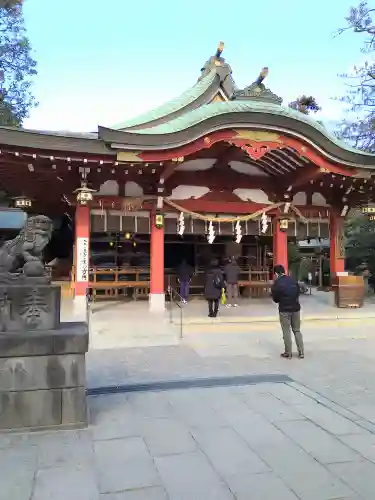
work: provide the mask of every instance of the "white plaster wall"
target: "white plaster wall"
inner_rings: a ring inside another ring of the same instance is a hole
[[[307,203],[307,196],[305,192],[299,192],[294,195],[292,202],[295,205],[300,205],[300,206],[308,204]]]
[[[234,161],[233,161],[229,163],[229,164],[234,171],[248,175],[260,176],[265,177],[269,177],[269,175],[260,168],[254,165],[251,165],[244,162]]]
[[[246,189],[238,188],[233,191],[233,195],[234,194],[244,201],[250,201],[256,203],[267,204],[271,204],[267,194],[263,190],[255,189]]]
[[[319,193],[313,193],[312,198],[312,203],[313,205],[324,206],[328,206],[327,202],[324,196]]]
[[[143,189],[140,185],[133,181],[130,181],[125,183],[125,196],[134,197],[138,197],[143,195]]]
[[[119,194],[119,186],[116,180],[108,180],[101,184],[98,194],[106,196],[118,196]]]
[[[187,161],[175,168],[176,171],[202,171],[207,170],[213,167],[213,166],[217,160],[215,159],[195,159],[197,160],[193,160]]]
[[[196,199],[200,198],[209,192],[210,192],[210,189],[204,186],[180,185],[173,189],[170,197],[169,198],[173,200],[181,200],[193,198]]]

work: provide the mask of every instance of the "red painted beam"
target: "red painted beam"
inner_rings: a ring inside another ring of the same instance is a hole
[[[215,143],[223,141],[228,142],[236,136],[236,133],[232,130],[228,130],[224,131],[218,131],[201,138],[189,144],[181,146],[182,147],[171,149],[165,149],[157,151],[144,151],[138,154],[139,158],[146,162],[172,160],[172,159],[185,157],[201,150],[209,148]]]
[[[218,201],[208,200],[203,197],[199,199],[177,200],[172,200],[178,205],[186,209],[203,214],[208,213],[214,214],[219,213],[226,214],[249,214],[268,207],[268,205],[245,201],[225,201],[225,193],[221,193],[217,192]],[[90,205],[92,209],[117,210],[122,210],[123,202],[123,198],[111,196],[97,196]],[[326,207],[312,206],[298,206],[301,213],[308,217],[318,218],[320,213],[321,218],[328,217],[330,209]],[[154,207],[153,201],[145,201],[140,210],[145,211],[151,211]],[[164,212],[169,213],[177,212],[165,201],[164,206]],[[69,198],[73,206],[76,202],[75,197],[71,196]],[[272,214],[276,215],[278,213],[276,209]]]
[[[188,210],[194,211],[202,214],[207,213],[215,214],[217,213],[226,214],[249,214],[268,207],[269,205],[255,203],[253,202],[241,201],[237,202],[215,201],[209,201],[202,199],[191,199],[187,200],[174,200],[175,203]],[[328,216],[329,211],[328,207],[309,206],[299,206],[297,208],[302,212],[300,213],[308,215],[310,217],[319,217],[319,212],[322,217]],[[276,209],[270,212],[270,215],[276,215],[280,212]],[[165,204],[166,212],[169,205]],[[172,208],[170,211],[174,211]]]
[[[116,155],[112,152],[100,154],[87,152],[65,151],[50,150],[42,148],[37,148],[14,146],[0,143],[0,149],[5,153],[15,156],[14,153],[18,153],[31,160],[31,162],[36,160],[31,156],[36,154],[38,160],[41,156],[53,157],[57,160],[63,161],[67,158],[71,158],[72,162],[82,162],[86,159],[90,162],[98,162],[102,161],[114,164],[117,160]]]
[[[171,150],[165,149],[161,151],[143,151],[137,155],[144,161],[161,161],[176,158],[186,157],[199,151],[209,148],[216,143],[221,142],[227,142],[238,147],[247,152],[250,157],[255,160],[260,158],[270,151],[277,149],[288,147],[293,148],[300,156],[308,159],[320,168],[328,172],[351,177],[355,174],[354,169],[350,169],[334,163],[325,158],[313,148],[307,145],[302,141],[282,135],[279,136],[279,142],[255,141],[241,137],[233,130],[228,130],[224,131],[220,131],[209,134],[189,144]]]

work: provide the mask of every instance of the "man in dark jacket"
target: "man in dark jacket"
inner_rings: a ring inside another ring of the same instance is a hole
[[[291,330],[293,331],[298,351],[299,358],[304,358],[304,347],[302,335],[300,329],[300,308],[299,298],[300,290],[297,281],[291,277],[285,274],[285,269],[281,264],[274,267],[276,278],[271,290],[273,301],[279,305],[279,314],[285,348],[285,352],[280,355],[288,359],[292,358],[292,343]]]
[[[228,302],[227,305],[229,307],[238,307],[238,303],[239,289],[238,285],[239,275],[241,270],[233,256],[226,265],[224,269],[225,279],[227,287]]]
[[[205,297],[208,302],[209,312],[209,317],[216,317],[218,313],[220,300],[224,283],[223,275],[217,260],[213,260],[209,268],[206,273],[205,280]]]
[[[183,303],[187,303],[188,298],[189,294],[190,283],[193,273],[193,269],[184,259],[178,269],[178,277],[180,285],[180,295],[182,299]]]

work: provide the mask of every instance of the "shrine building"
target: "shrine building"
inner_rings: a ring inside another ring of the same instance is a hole
[[[179,97],[149,112],[111,127],[99,126],[96,133],[60,133],[0,127],[0,180],[1,198],[0,225],[4,214],[14,213],[22,223],[22,212],[45,214],[55,220],[57,234],[63,220],[71,220],[72,238],[65,260],[68,264],[56,279],[66,281],[77,302],[84,299],[89,288],[98,297],[118,297],[133,294],[134,298],[149,297],[150,310],[164,310],[166,286],[174,279],[176,266],[184,259],[195,268],[192,288],[202,293],[202,271],[212,257],[237,256],[242,268],[241,287],[251,295],[264,288],[272,277],[272,264],[282,264],[288,270],[288,241],[329,239],[329,264],[332,278],[345,271],[345,248],[343,223],[351,208],[372,200],[375,183],[375,156],[355,149],[339,140],[314,118],[282,105],[282,99],[264,85],[268,70],[264,68],[255,82],[241,90],[236,86],[230,66],[222,56],[223,44],[204,65],[196,83]]]

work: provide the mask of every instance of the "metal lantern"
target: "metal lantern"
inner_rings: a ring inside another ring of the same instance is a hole
[[[97,191],[93,189],[88,188],[87,183],[83,181],[81,188],[78,189],[74,191],[74,194],[76,194],[77,200],[80,205],[86,205],[93,200],[93,193]]]
[[[164,227],[164,215],[161,213],[157,213],[155,216],[155,226],[160,229]]]
[[[372,220],[374,220],[370,218],[375,215],[375,206],[373,205],[365,205],[367,206],[363,206],[361,209],[362,214],[365,215],[369,216],[369,219]]]
[[[32,201],[29,197],[25,196],[21,196],[13,198],[14,206],[15,208],[26,209],[31,208],[32,206]]]
[[[279,220],[280,230],[284,232],[288,230],[288,219],[281,219]]]

